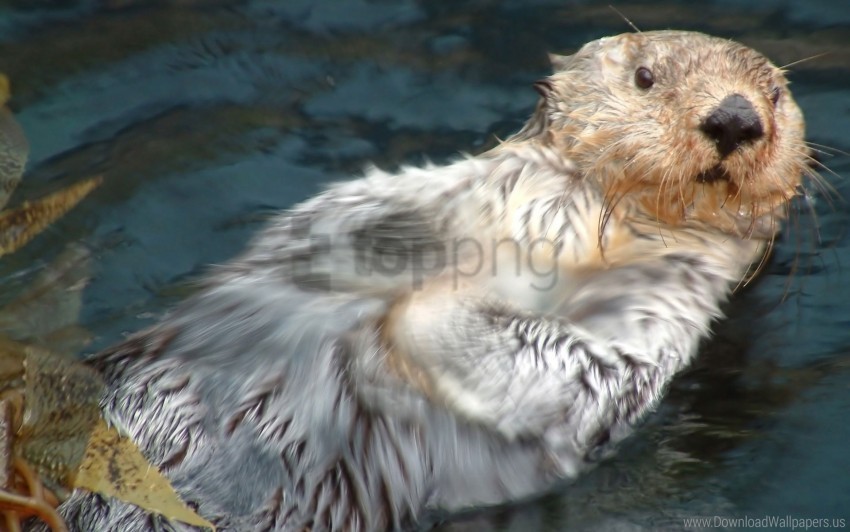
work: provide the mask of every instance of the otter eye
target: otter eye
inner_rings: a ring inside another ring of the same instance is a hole
[[[782,89],[780,87],[776,86],[771,89],[770,95],[770,99],[773,105],[775,106],[777,105],[782,93]]]
[[[635,84],[639,87],[643,89],[648,89],[652,87],[654,83],[654,78],[652,72],[648,68],[644,67],[639,67],[635,73]]]

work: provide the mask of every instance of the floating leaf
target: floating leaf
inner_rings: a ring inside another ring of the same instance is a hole
[[[24,362],[25,400],[22,426],[18,432],[15,446],[19,455],[32,465],[43,478],[51,481],[54,486],[62,487],[70,485],[70,480],[82,461],[89,434],[100,416],[99,402],[103,389],[102,379],[93,369],[73,360],[31,345],[26,345],[22,347],[25,354]],[[6,340],[1,345],[5,347],[19,345]]]
[[[109,496],[190,525],[215,529],[213,525],[186,506],[166,478],[141,453],[134,443],[106,425],[100,416],[99,402],[103,389],[102,379],[94,370],[79,362],[41,348],[0,338],[0,391],[25,392],[18,396],[24,398],[22,420],[12,442],[0,438],[0,479],[8,479],[9,465],[15,457],[20,457],[36,471],[43,482],[62,498],[75,487]],[[0,400],[0,406],[6,414],[16,411],[8,400]],[[0,431],[5,425],[8,433],[12,415],[4,415],[0,420]],[[0,491],[7,499],[14,496]]]
[[[47,196],[31,202],[26,202],[19,207],[7,212],[0,213],[0,256],[13,252],[21,247],[42,231],[46,227],[73,207],[102,182],[100,176],[79,182]]]
[[[110,428],[101,420],[96,425],[89,441],[83,462],[73,483],[74,486],[129,502],[150,512],[159,513],[167,518],[195,526],[203,527],[215,530],[214,526],[189,508],[179,497],[166,477],[148,462],[130,439],[121,436],[114,428]]]

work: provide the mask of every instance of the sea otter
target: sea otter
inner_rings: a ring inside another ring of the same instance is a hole
[[[590,42],[572,56],[552,56],[554,74],[534,85],[542,97],[526,127],[490,151],[443,166],[403,169],[394,175],[373,169],[363,178],[339,184],[277,216],[241,256],[209,273],[200,290],[156,325],[91,358],[107,382],[102,416],[135,441],[196,511],[222,530],[374,530],[415,528],[427,512],[449,512],[527,498],[575,477],[607,452],[657,403],[670,379],[690,362],[730,293],[759,269],[801,184],[807,160],[803,118],[781,69],[742,44],[691,32],[663,31],[619,35]],[[121,502],[78,490],[60,509],[71,530],[182,530],[187,527]]]

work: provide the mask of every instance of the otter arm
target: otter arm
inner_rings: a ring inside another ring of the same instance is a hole
[[[543,437],[568,475],[575,464],[600,443],[620,439],[648,408],[652,407],[670,377],[691,360],[700,337],[707,333],[710,320],[720,314],[718,305],[728,291],[728,281],[716,273],[703,258],[672,255],[655,259],[666,264],[650,262],[599,272],[586,289],[580,286],[556,316],[535,314],[484,298],[458,294],[448,298],[441,291],[424,289],[393,309],[385,336],[393,354],[426,375],[424,390],[466,419],[493,427],[508,438]]]

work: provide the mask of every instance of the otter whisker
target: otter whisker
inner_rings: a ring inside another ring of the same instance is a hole
[[[789,270],[785,293],[783,295],[783,302],[790,292],[791,284],[800,268],[800,259],[804,240],[801,222],[801,201],[805,206],[806,212],[811,220],[809,231],[811,235],[810,241],[813,248],[822,248],[834,250],[841,237],[834,239],[830,242],[825,242],[821,233],[818,213],[808,194],[804,193],[800,196],[798,201],[791,201],[787,202],[789,209],[789,218],[794,229],[793,234],[797,235],[794,242],[796,242],[794,259]],[[815,258],[823,263],[822,253],[814,255],[809,254],[810,260]],[[813,170],[807,168],[806,172],[811,179],[815,177],[822,179],[820,175],[812,175]],[[830,208],[835,208],[830,201]]]
[[[637,33],[641,33],[641,30],[629,19],[621,12],[612,5],[609,4],[609,8],[615,12],[618,15]]]
[[[743,183],[739,185],[735,193],[731,198],[733,201],[736,200],[738,201],[738,208],[740,208],[743,203],[744,199],[744,194],[746,187],[750,186],[748,182],[744,181]],[[724,202],[725,204],[725,199]]]
[[[678,184],[679,198],[682,210],[684,212],[688,209],[688,204],[684,194],[684,189],[685,185],[683,181],[690,178],[679,175]]]
[[[813,142],[808,140],[804,143],[811,148],[813,146],[819,148],[814,150],[820,153],[827,155],[833,156],[835,153],[846,156],[850,156],[850,152],[847,152],[834,147]]]
[[[780,67],[778,67],[781,72],[785,73],[789,67],[795,66],[800,64],[827,56],[833,53],[832,51],[828,51],[817,54],[801,59],[786,64]]]
[[[631,183],[629,188],[617,195],[615,189],[613,195],[611,187],[604,192],[603,199],[603,204],[598,223],[598,240],[597,245],[604,258],[604,251],[603,240],[607,226],[614,211],[619,204],[630,192],[632,187],[636,187],[637,183]]]
[[[785,205],[786,218],[794,229],[793,233],[796,235],[795,240],[795,250],[783,288],[783,293],[780,302],[786,301],[791,292],[792,283],[795,278],[800,266],[800,259],[802,243],[800,222],[799,209],[793,201],[789,200]]]
[[[835,187],[823,178],[817,170],[811,166],[804,166],[801,170],[824,197],[832,209],[834,209],[833,199],[839,199],[844,201],[844,199]],[[793,153],[800,155],[805,160],[814,161],[818,167],[829,173],[838,179],[841,179],[841,176],[819,161],[814,160],[806,151],[797,149],[792,149]]]
[[[807,161],[811,163],[808,167],[813,171],[816,167],[824,170],[829,173],[834,177],[840,180],[843,179],[842,176],[834,171],[825,164],[819,160],[815,159],[804,151],[800,150],[793,150],[797,153]],[[835,192],[835,188],[829,185],[833,192]]]
[[[777,222],[775,217],[771,217],[770,223],[771,235],[767,241],[763,254],[756,268],[752,273],[746,283],[747,286],[751,282],[763,271],[771,257],[776,240],[776,233],[777,235],[776,226]]]
[[[670,191],[674,185],[672,176],[673,172],[673,167],[668,165],[662,176],[656,201],[656,212],[660,212],[662,198],[667,199],[667,196],[664,191],[665,187]],[[658,233],[664,246],[668,247],[665,235],[664,237],[662,222],[660,216],[656,216],[656,221]],[[674,233],[673,236],[675,240],[675,233]]]
[[[809,195],[804,195],[801,199],[806,205],[810,216],[813,222],[812,226],[815,233],[815,240],[818,244],[822,244],[822,238],[820,230],[820,224],[818,221],[818,214],[815,208],[814,203],[808,196]],[[830,201],[829,205],[834,211],[834,206]]]
[[[745,272],[733,291],[736,291],[743,287],[745,287],[762,272],[770,257],[775,242],[776,232],[776,220],[775,216],[771,216],[770,221],[770,236],[766,242],[762,255],[755,268],[751,268]],[[751,210],[752,220],[750,226],[746,232],[746,238],[751,238],[756,222],[760,216],[756,203],[751,203]]]
[[[594,166],[598,168],[611,161],[610,159],[614,153],[618,153],[621,149],[629,147],[634,140],[633,136],[629,135],[626,135],[621,138],[609,144],[600,152],[596,156],[596,162]],[[634,163],[634,160],[628,162],[624,165],[624,169]]]
[[[801,171],[807,177],[809,182],[814,186],[817,192],[827,203],[832,211],[836,210],[835,200],[845,203],[847,201],[832,184],[827,181],[816,171],[810,168],[805,168]],[[803,196],[812,199],[806,187],[801,186]]]
[[[671,187],[671,168],[668,168],[663,172],[656,195],[655,210],[656,213],[660,213],[662,200],[665,195],[665,188],[668,189]],[[659,226],[659,234],[661,234],[660,217],[656,215],[656,221]]]

